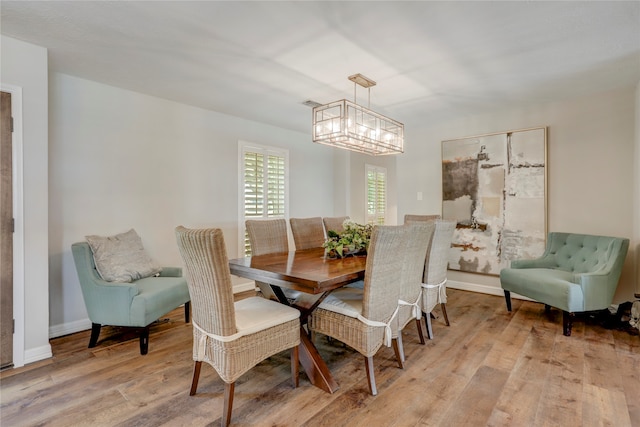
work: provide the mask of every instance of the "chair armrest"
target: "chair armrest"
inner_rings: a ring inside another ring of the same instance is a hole
[[[130,309],[133,298],[139,294],[139,289],[136,283],[123,283],[109,282],[99,279],[90,279],[90,283],[81,283],[86,307],[90,318],[93,323],[106,324],[117,326],[129,326],[131,321],[130,318]]]
[[[529,259],[511,260],[511,268],[515,269],[534,268],[549,268],[553,269],[558,267],[557,263],[554,258],[549,256],[533,259]]]
[[[163,267],[161,273],[160,271],[159,277],[182,277],[182,268],[178,267]]]
[[[578,274],[574,275],[574,282],[580,285],[582,289],[584,300],[585,311],[606,309],[611,304],[618,284],[613,274],[606,270],[601,270],[596,272]]]

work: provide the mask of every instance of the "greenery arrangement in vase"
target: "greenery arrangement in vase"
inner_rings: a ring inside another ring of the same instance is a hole
[[[325,251],[325,255],[330,258],[342,258],[351,255],[366,254],[371,236],[373,225],[369,224],[366,225],[358,224],[350,220],[346,220],[343,224],[344,231],[339,234],[331,229],[327,231],[327,238],[323,244]]]

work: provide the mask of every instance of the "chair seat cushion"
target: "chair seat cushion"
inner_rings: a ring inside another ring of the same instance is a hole
[[[568,312],[577,312],[584,311],[584,299],[581,286],[571,281],[574,279],[574,273],[562,270],[541,268],[531,268],[517,269],[509,268],[501,270],[500,277],[501,285],[503,289],[507,290]]]
[[[239,333],[246,335],[258,332],[278,325],[299,318],[300,312],[296,309],[274,301],[259,297],[251,297],[235,302],[235,311],[236,327]]]
[[[320,308],[337,313],[350,317],[356,318],[362,313],[363,303],[363,289],[344,287],[333,292],[318,306]]]

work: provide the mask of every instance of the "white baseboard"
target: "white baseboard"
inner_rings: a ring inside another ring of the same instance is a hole
[[[504,297],[504,293],[503,289],[498,287],[478,284],[468,282],[464,282],[448,280],[446,286],[449,288],[462,290]],[[512,292],[511,295],[512,298],[525,300],[529,301],[533,301],[531,299]]]
[[[24,356],[24,364],[27,364],[53,357],[52,356],[52,351],[51,347],[48,343],[47,345],[31,349],[25,349]]]
[[[88,317],[84,319],[80,320],[52,326],[49,327],[49,339],[54,338],[82,331],[91,329],[92,323]]]

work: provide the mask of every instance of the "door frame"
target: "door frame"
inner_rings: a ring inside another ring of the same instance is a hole
[[[24,366],[25,319],[24,262],[24,232],[23,179],[23,132],[22,87],[16,86],[0,82],[0,90],[11,94],[11,105],[13,120],[12,147],[13,213],[14,220],[13,253],[13,314],[15,321],[15,327],[13,337],[13,368]]]

